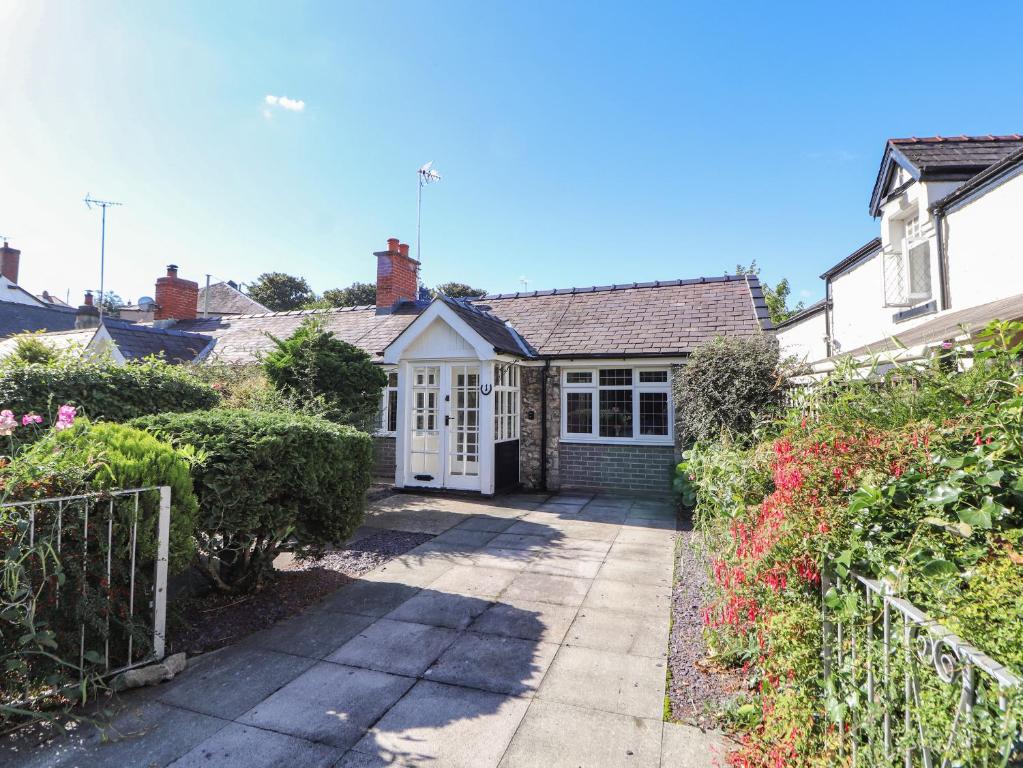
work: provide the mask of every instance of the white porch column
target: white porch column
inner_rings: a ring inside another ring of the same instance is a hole
[[[407,457],[407,446],[409,438],[409,434],[411,399],[411,379],[409,362],[399,362],[397,367],[398,385],[395,456],[395,486],[400,488],[405,486],[404,480]]]
[[[494,431],[494,407],[495,397],[493,393],[494,379],[494,361],[480,361],[480,430],[479,434],[480,446],[480,490],[482,494],[490,495],[494,493],[495,483],[494,462],[495,454]],[[487,395],[483,395],[483,391],[489,391]]]

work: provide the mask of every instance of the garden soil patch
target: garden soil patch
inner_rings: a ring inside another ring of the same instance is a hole
[[[702,612],[709,580],[706,560],[698,535],[686,520],[678,536],[676,575],[672,598],[672,626],[669,642],[669,666],[671,677],[668,690],[671,720],[707,728],[722,727],[725,707],[742,693],[744,685],[737,672],[722,667],[709,658],[703,635],[703,623]]]
[[[341,549],[333,550],[314,560],[291,562],[278,571],[259,593],[248,595],[231,595],[212,592],[202,596],[189,598],[168,606],[170,626],[168,641],[168,653],[184,651],[191,656],[221,648],[296,614],[359,576],[431,539],[432,535],[389,530],[375,531],[364,529],[358,536]]]

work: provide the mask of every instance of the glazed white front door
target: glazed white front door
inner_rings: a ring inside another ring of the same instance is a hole
[[[410,402],[407,441],[407,461],[405,485],[480,491],[480,365],[476,363],[412,363],[410,367]]]

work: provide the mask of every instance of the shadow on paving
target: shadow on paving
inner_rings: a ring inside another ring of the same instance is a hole
[[[0,765],[23,766],[244,766],[283,765],[359,767],[429,763],[497,764],[559,646],[543,639],[558,596],[536,592],[543,585],[511,587],[539,546],[527,537],[542,539],[548,548],[563,537],[557,529],[532,527],[530,534],[507,534],[518,519],[480,514],[468,516],[445,533],[333,593],[307,611],[234,645],[198,658],[177,679],[157,687],[113,697],[116,713],[103,728],[82,724],[73,735],[53,737],[42,728],[29,729],[0,747]]]

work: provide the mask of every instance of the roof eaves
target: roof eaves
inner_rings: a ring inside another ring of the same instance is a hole
[[[775,325],[775,330],[781,330],[822,312],[827,308],[827,299],[821,299],[816,302],[793,314],[781,322]]]
[[[830,268],[820,275],[821,279],[826,280],[838,273],[850,267],[880,250],[882,242],[880,237],[876,237]]]

